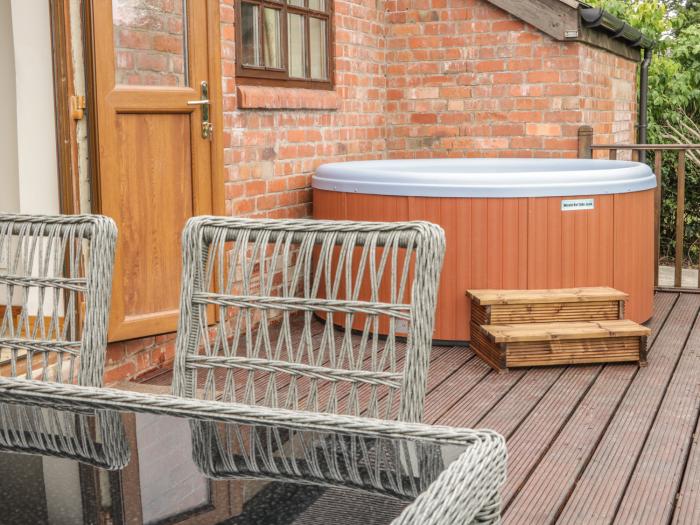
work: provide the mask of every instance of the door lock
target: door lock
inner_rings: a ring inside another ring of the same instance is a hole
[[[200,84],[200,99],[186,102],[189,105],[196,105],[201,106],[201,136],[205,139],[211,140],[213,132],[213,125],[210,121],[210,101],[208,97],[208,85],[207,81],[202,81]]]

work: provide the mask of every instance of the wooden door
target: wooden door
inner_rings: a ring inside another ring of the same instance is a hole
[[[216,64],[218,59],[216,30],[217,2],[209,0],[93,0],[89,2],[91,17],[89,31],[92,41],[94,106],[96,110],[95,173],[93,180],[93,210],[113,218],[119,229],[109,333],[110,342],[175,331],[177,325],[181,263],[180,236],[186,220],[193,215],[216,213],[212,189],[218,163],[216,131],[213,138],[203,136],[204,105],[196,103],[207,96],[211,102],[210,116],[213,126],[221,126],[215,117],[220,111],[214,91],[220,86]],[[208,94],[202,92],[203,82],[208,84]]]

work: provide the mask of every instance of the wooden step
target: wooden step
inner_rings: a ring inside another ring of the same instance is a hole
[[[628,297],[626,293],[607,287],[590,287],[586,288],[577,288],[542,290],[471,290],[466,293],[471,298],[471,321],[478,325],[520,323],[537,323],[612,320],[624,318],[624,304]]]
[[[483,305],[506,304],[548,303],[593,302],[615,300],[626,300],[629,295],[610,287],[581,287],[577,288],[544,289],[534,290],[504,290],[494,289],[472,290],[467,292],[477,303]]]
[[[648,328],[628,320],[603,321],[492,325],[478,326],[473,323],[471,346],[475,353],[491,366],[499,370],[514,367],[620,362],[638,362],[642,365],[646,365],[646,338],[651,334]]]

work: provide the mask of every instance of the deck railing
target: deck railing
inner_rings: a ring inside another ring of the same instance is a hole
[[[663,153],[668,152],[674,152],[677,156],[677,202],[675,218],[675,240],[674,287],[680,288],[682,284],[682,277],[685,230],[685,196],[686,174],[686,156],[688,151],[700,151],[700,144],[593,144],[593,129],[588,126],[581,126],[578,133],[578,158],[593,158],[594,151],[608,151],[608,157],[612,160],[617,159],[619,151],[630,151],[634,160],[644,160],[646,152],[654,152],[654,170],[657,180],[654,211],[655,217],[655,250],[657,262],[655,266],[654,281],[655,286],[659,286],[660,234],[661,230],[662,182],[662,171]],[[700,270],[697,285],[700,289]]]

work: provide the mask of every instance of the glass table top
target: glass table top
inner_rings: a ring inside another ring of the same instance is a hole
[[[429,439],[370,436],[334,431],[309,430],[243,420],[234,423],[157,414],[70,408],[42,403],[41,407],[16,401],[0,403],[0,524],[75,523],[118,524],[216,524],[389,524],[453,461],[465,450],[465,446],[440,443]]]

